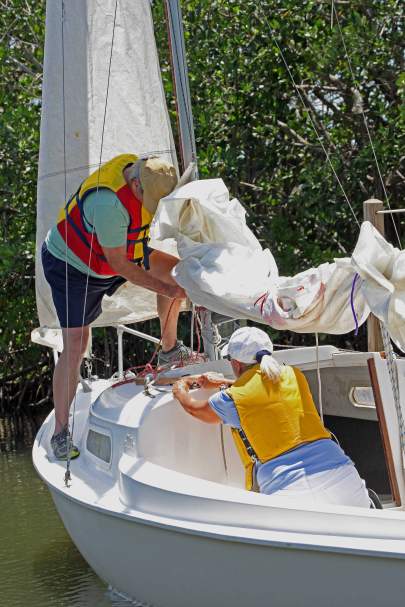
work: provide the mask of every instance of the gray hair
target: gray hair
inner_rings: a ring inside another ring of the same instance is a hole
[[[136,179],[140,180],[140,175],[141,163],[153,158],[158,158],[160,157],[156,154],[152,154],[152,155],[142,157],[137,159],[133,164],[129,166],[128,177],[131,180]]]
[[[141,166],[139,160],[137,160],[137,161],[128,167],[127,166],[128,171],[127,175],[129,180],[140,179],[140,170]]]

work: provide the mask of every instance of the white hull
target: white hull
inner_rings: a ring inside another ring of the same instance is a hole
[[[60,516],[77,547],[99,576],[114,587],[143,603],[159,607],[243,607],[249,606],[294,607],[324,606],[333,607],[397,607],[403,604],[405,588],[405,563],[403,559],[334,552],[323,549],[311,549],[281,541],[273,545],[250,542],[237,542],[231,537],[193,535],[185,531],[103,514],[53,493]]]
[[[64,485],[64,465],[48,459],[49,439],[53,429],[53,415],[49,416],[39,432],[33,450],[34,465],[50,490],[60,515],[73,541],[97,574],[114,588],[137,600],[155,607],[237,607],[270,605],[274,607],[330,607],[402,606],[405,592],[405,514],[402,507],[373,510],[342,506],[306,506],[294,501],[246,492],[243,488],[243,474],[230,436],[226,430],[221,443],[220,427],[202,424],[184,413],[169,393],[152,391],[153,397],[144,393],[142,387],[129,383],[112,388],[110,382],[96,381],[91,394],[78,391],[74,438],[82,450],[81,457],[71,463],[72,483],[68,489]],[[354,359],[348,355],[348,368],[344,367],[342,355],[325,350],[326,355],[320,367],[347,376]],[[91,434],[111,442],[111,450],[96,456],[88,440]],[[332,409],[340,402],[335,391],[331,390]],[[371,410],[364,410],[365,420],[370,419]],[[311,362],[300,365],[311,371]],[[346,402],[342,404],[344,412],[350,404]]]

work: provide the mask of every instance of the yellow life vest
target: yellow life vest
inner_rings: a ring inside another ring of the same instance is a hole
[[[242,374],[227,392],[234,402],[238,412],[242,429],[262,464],[288,451],[308,442],[331,437],[330,433],[324,428],[317,411],[306,379],[300,370],[289,366],[283,366],[279,382],[274,382],[261,374],[260,365],[256,365]],[[232,432],[235,443],[246,472],[246,489],[251,490],[253,482],[253,469],[254,463],[236,428]]]
[[[89,233],[85,226],[83,206],[86,197],[93,192],[106,188],[114,192],[128,213],[130,221],[127,231],[127,258],[134,263],[139,263],[143,261],[147,269],[149,230],[153,216],[133,194],[124,177],[123,170],[139,158],[133,154],[122,154],[105,163],[84,180],[77,191],[60,211],[57,224],[59,232],[72,251],[87,265],[95,272],[101,275],[116,275],[115,270],[108,264],[96,234]]]

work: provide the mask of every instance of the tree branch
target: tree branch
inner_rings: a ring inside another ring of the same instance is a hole
[[[337,246],[342,253],[346,256],[348,255],[347,251],[343,244],[339,241],[333,233],[325,228],[320,224],[316,224],[316,228],[320,231],[327,236],[327,238],[332,240]]]
[[[290,127],[285,123],[279,120],[277,120],[277,124],[286,132],[288,133],[296,140],[301,144],[306,146],[315,147],[320,147],[316,144],[314,144],[310,142],[297,133],[295,130]]]
[[[322,132],[329,143],[329,144],[334,151],[336,151],[336,146],[332,140],[329,133],[325,127],[322,122],[318,117],[318,113],[312,102],[305,91],[302,91],[302,95],[305,99],[306,103],[310,110],[312,115],[312,119],[316,126],[317,130]],[[308,107],[307,110],[308,112]]]
[[[29,75],[35,78],[38,74],[31,69],[29,68],[17,59],[13,57],[9,57],[9,60],[16,65],[20,70]]]

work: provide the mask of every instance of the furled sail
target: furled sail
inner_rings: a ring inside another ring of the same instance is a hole
[[[157,216],[157,224],[161,238],[175,238],[181,260],[175,268],[175,277],[193,302],[221,314],[265,323],[277,329],[303,333],[320,332],[335,334],[347,333],[364,322],[371,310],[385,325],[395,343],[405,352],[405,253],[396,249],[386,241],[369,222],[363,223],[352,258],[337,259],[290,277],[279,276],[276,263],[269,249],[263,249],[245,223],[245,212],[239,201],[230,198],[228,190],[221,179],[192,182],[178,189],[161,201]]]
[[[149,0],[119,0],[115,14],[116,0],[104,0],[101,7],[99,0],[49,0],[47,4],[45,53],[38,184],[36,281],[38,314],[43,335],[47,328],[58,328],[58,323],[49,287],[44,277],[40,257],[41,245],[49,228],[55,223],[58,211],[67,196],[75,192],[82,181],[102,163],[121,153],[134,153],[141,156],[156,154],[176,164],[175,149],[161,79]],[[101,326],[121,322],[134,322],[156,316],[155,294],[127,283],[111,298],[104,297],[103,313],[95,324]]]

